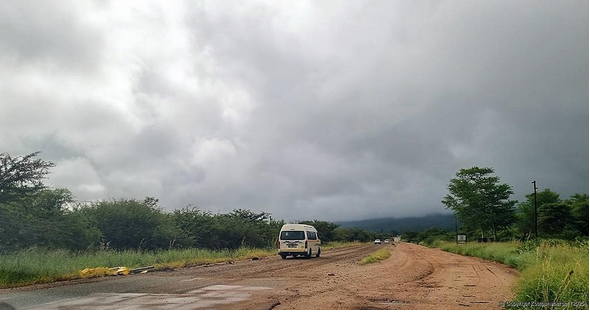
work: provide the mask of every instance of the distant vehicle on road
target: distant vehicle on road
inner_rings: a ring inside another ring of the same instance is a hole
[[[389,244],[390,242],[390,240],[389,239],[385,239],[384,242],[384,244]]]
[[[305,256],[306,258],[310,258],[314,255],[320,258],[321,250],[321,240],[320,240],[316,229],[312,226],[304,224],[286,224],[281,229],[277,243],[278,253],[284,260],[288,256],[298,257],[299,256]]]
[[[375,239],[374,244],[381,244],[381,240],[379,239]]]

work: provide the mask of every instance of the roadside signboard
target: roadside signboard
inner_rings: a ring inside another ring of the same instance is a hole
[[[466,235],[457,235],[457,242],[458,244],[462,244],[466,243]]]

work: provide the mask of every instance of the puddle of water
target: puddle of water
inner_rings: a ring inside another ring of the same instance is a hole
[[[253,291],[266,290],[271,289],[270,287],[252,286],[244,286],[240,289],[246,291]]]
[[[236,285],[211,285],[213,286],[209,286],[202,288],[201,289],[201,290],[208,291],[213,291],[228,290],[241,288],[244,286]]]
[[[205,279],[201,277],[198,277],[189,279],[181,280],[181,282],[189,282],[198,280],[202,280]]]

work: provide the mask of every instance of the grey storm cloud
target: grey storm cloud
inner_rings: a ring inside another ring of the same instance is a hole
[[[565,196],[588,191],[588,1],[303,1],[277,2],[173,1],[169,2],[73,1],[52,2],[0,1],[0,151],[19,156],[41,149],[41,156],[57,163],[47,182],[54,187],[68,187],[79,200],[155,196],[169,210],[193,204],[207,210],[224,212],[237,208],[271,212],[274,217],[290,220],[317,218],[337,221],[379,217],[406,217],[444,211],[440,203],[450,179],[462,167],[491,166],[503,181],[513,186],[516,200],[531,192],[531,179]]]

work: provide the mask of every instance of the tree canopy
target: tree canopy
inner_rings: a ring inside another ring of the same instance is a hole
[[[562,234],[569,226],[569,230],[574,230],[573,219],[570,207],[563,203],[547,203],[539,207],[538,212],[538,228],[540,232],[546,235],[555,235]]]
[[[513,193],[511,188],[508,184],[500,183],[500,178],[494,175],[494,169],[487,167],[471,167],[473,168],[462,169],[457,172],[455,178],[451,179],[448,187],[449,193],[443,198],[442,203],[449,209],[453,210],[464,227],[471,231],[477,231],[483,236],[487,233],[491,233],[496,240],[499,230],[505,229],[515,221],[515,201],[509,199]]]
[[[24,156],[12,157],[6,153],[0,154],[0,203],[6,203],[21,199],[24,197],[29,196],[45,188],[42,179],[49,173],[49,169],[56,165],[49,161],[45,161],[37,157],[40,151],[38,151]]]
[[[234,249],[242,247],[268,248],[275,245],[281,226],[285,224],[284,220],[272,220],[269,213],[240,209],[216,214],[191,206],[167,212],[159,206],[157,198],[147,196],[144,200],[132,199],[116,199],[77,203],[69,190],[62,188],[53,189],[45,186],[42,181],[54,164],[37,158],[39,151],[25,156],[13,158],[7,154],[0,154],[0,252],[4,252],[35,247],[80,250],[101,248],[126,249],[202,248],[213,249]],[[502,183],[491,168],[474,167],[460,170],[449,184],[449,193],[442,201],[448,209],[454,210],[466,233],[486,235],[490,233],[497,239],[497,231],[506,236],[515,235],[510,231],[503,231],[515,221],[514,201],[508,199],[512,193],[511,186]],[[550,237],[569,239],[588,235],[588,194],[576,194],[561,202],[558,194],[547,189],[538,193],[540,234]],[[320,220],[310,220],[301,222],[315,226],[323,242],[336,241],[370,241],[376,238],[386,238],[390,233],[377,233],[366,228],[343,228],[334,223]],[[449,233],[439,229],[429,229],[421,234],[408,232],[404,235],[408,239],[427,242],[437,239],[451,239]],[[519,205],[519,215],[523,223],[521,232],[531,227],[533,196],[529,194],[526,201]]]
[[[526,236],[530,236],[534,231],[534,193],[526,194],[526,201],[518,203],[518,215],[517,213],[518,221],[518,227],[522,235]],[[561,202],[560,195],[554,192],[549,189],[544,189],[543,191],[537,192],[537,202],[538,212],[540,207],[546,204],[556,204]]]

